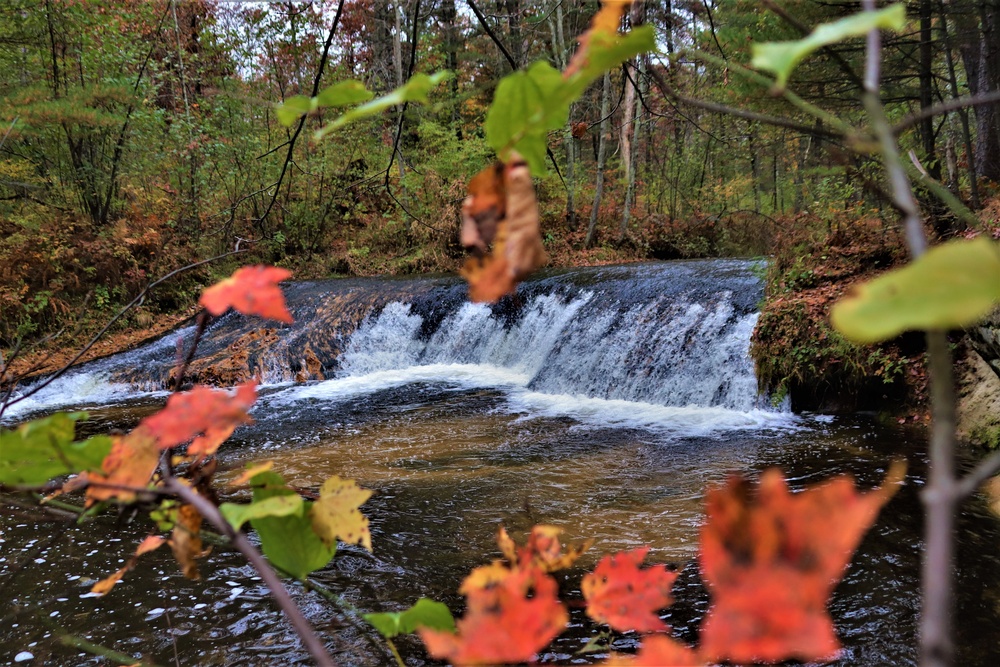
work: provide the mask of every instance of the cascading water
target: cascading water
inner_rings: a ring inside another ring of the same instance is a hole
[[[609,267],[560,272],[530,281],[515,296],[493,306],[467,302],[462,284],[448,280],[322,282],[293,284],[287,294],[297,324],[277,329],[250,318],[228,315],[209,329],[191,373],[198,380],[221,377],[216,369],[225,365],[233,382],[255,376],[278,391],[268,399],[271,405],[369,392],[410,383],[440,383],[463,387],[504,387],[509,409],[527,414],[564,415],[586,422],[603,422],[701,432],[787,423],[788,414],[770,408],[758,392],[748,349],[761,290],[751,262],[734,260]],[[187,328],[140,350],[87,365],[10,410],[9,417],[62,403],[97,403],[164,389],[176,356],[176,340],[191,332]],[[289,386],[291,380],[304,375],[324,380]],[[314,360],[312,372],[307,372],[307,356]]]

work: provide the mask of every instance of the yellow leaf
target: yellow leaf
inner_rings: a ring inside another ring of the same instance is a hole
[[[319,498],[310,509],[310,519],[315,532],[325,544],[330,545],[337,539],[346,543],[359,544],[368,550],[372,550],[368,519],[357,509],[372,495],[372,491],[360,488],[355,481],[342,479],[338,476],[332,476],[321,486]]]

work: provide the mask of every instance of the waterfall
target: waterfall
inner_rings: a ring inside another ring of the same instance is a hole
[[[462,283],[449,279],[319,281],[293,284],[285,291],[297,323],[281,327],[231,314],[210,326],[192,371],[196,379],[222,377],[220,367],[238,380],[253,377],[276,388],[272,403],[288,403],[308,398],[329,400],[411,383],[434,383],[460,387],[486,387],[506,391],[509,409],[530,414],[563,414],[586,422],[589,414],[614,422],[637,420],[638,426],[677,418],[682,412],[705,428],[732,422],[748,426],[770,423],[784,415],[759,395],[748,350],[762,288],[751,261],[711,260],[593,268],[554,272],[523,284],[516,295],[493,305],[469,303]],[[15,416],[35,409],[115,401],[144,392],[164,391],[182,330],[138,350],[85,365],[10,411]]]

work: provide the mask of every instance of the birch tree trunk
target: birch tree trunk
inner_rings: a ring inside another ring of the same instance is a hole
[[[572,130],[573,120],[573,106],[571,105],[567,118],[567,122],[563,130],[563,140],[566,153],[566,220],[568,229],[571,233],[577,229],[578,221],[575,203],[576,180],[575,175],[576,148]],[[562,0],[556,0],[555,12],[550,12],[548,22],[552,36],[553,54],[555,62],[560,69],[565,69],[567,62],[567,51],[564,33],[564,17],[562,9]],[[553,22],[553,13],[555,17]]]
[[[611,87],[610,74],[605,73],[601,101],[601,117],[598,150],[595,195],[587,233],[584,243],[584,248],[589,248],[594,240],[599,211],[603,194],[605,164],[607,148],[607,141],[608,121]]]
[[[628,99],[628,91],[626,91],[626,98],[625,113],[631,115],[631,123],[623,124],[623,128],[631,129],[631,145],[626,153],[623,142],[623,157],[626,173],[626,193],[621,223],[618,236],[619,243],[626,237],[631,215],[631,211],[635,204],[637,160],[641,126],[642,111],[641,100],[637,99],[635,87],[629,81],[633,99]],[[645,76],[646,66],[646,59],[643,55],[638,60],[638,70],[635,75],[635,84],[641,86]],[[627,136],[627,132],[623,132],[623,136]]]

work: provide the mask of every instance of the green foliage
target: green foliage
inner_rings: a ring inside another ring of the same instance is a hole
[[[106,436],[96,436],[81,442],[74,442],[75,422],[88,418],[86,412],[60,413],[23,424],[15,430],[0,429],[0,484],[14,486],[38,486],[57,476],[89,470],[100,470],[102,462],[111,450],[111,439]]]
[[[776,73],[776,86],[783,88],[792,72],[801,61],[820,48],[839,42],[851,37],[861,37],[876,28],[900,31],[905,26],[906,18],[905,5],[900,2],[878,11],[870,12],[863,12],[849,16],[835,22],[819,25],[806,37],[799,40],[784,42],[758,43],[753,45],[753,56],[752,63],[755,67]]]
[[[452,76],[451,72],[441,71],[431,75],[420,73],[415,74],[407,83],[385,95],[370,101],[347,112],[329,123],[315,133],[315,139],[320,140],[328,134],[353,122],[376,115],[394,106],[401,105],[407,102],[429,103],[429,92]],[[321,102],[319,106],[324,106]]]
[[[222,514],[235,530],[239,530],[247,521],[269,517],[278,517],[303,514],[303,499],[297,494],[290,494],[286,495],[277,495],[248,504],[222,503],[219,507]]]
[[[362,82],[355,80],[345,80],[336,83],[321,91],[317,96],[312,98],[302,95],[292,96],[276,109],[277,118],[285,127],[290,126],[303,115],[313,113],[324,107],[335,108],[367,101],[375,95],[367,90]]]
[[[410,608],[402,612],[367,613],[362,616],[386,639],[391,639],[401,634],[412,633],[419,627],[451,632],[455,632],[455,621],[448,607],[442,603],[425,598],[421,598]]]
[[[275,565],[298,579],[303,579],[310,573],[325,566],[336,554],[336,541],[328,546],[322,542],[313,530],[308,514],[312,503],[300,500],[296,508],[288,514],[250,517],[251,525],[260,537],[262,551]],[[254,504],[261,503],[270,499],[299,495],[286,485],[282,477],[274,472],[262,472],[252,478]],[[294,505],[294,501],[282,501]]]
[[[887,340],[907,330],[961,328],[975,323],[987,315],[1000,301],[1000,248],[989,239],[979,238],[971,241],[957,240],[933,248],[912,263],[858,286],[855,292],[835,305],[831,313],[831,320],[836,329],[852,340],[863,344]]]

